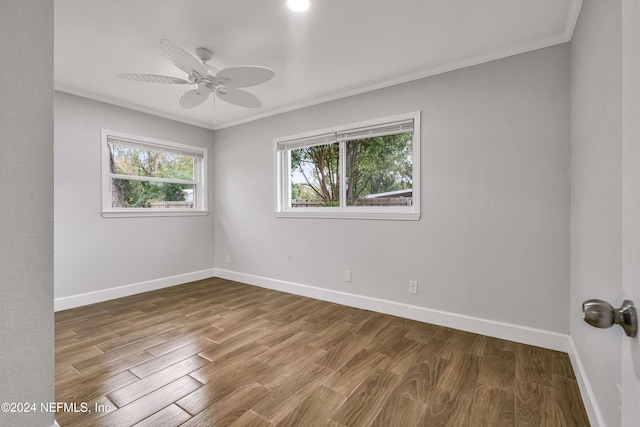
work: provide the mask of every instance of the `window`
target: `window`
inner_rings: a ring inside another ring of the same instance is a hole
[[[207,148],[198,147],[102,130],[102,168],[103,174],[102,197],[102,216],[149,216],[198,215],[207,214],[206,181]]]
[[[416,112],[281,138],[274,140],[276,179],[276,216],[355,218],[403,219],[418,220],[420,215],[419,191],[420,113]]]

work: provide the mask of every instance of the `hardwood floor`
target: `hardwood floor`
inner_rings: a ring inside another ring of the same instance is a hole
[[[210,279],[56,313],[56,401],[76,404],[58,412],[56,418],[61,427],[74,426],[336,426],[589,426],[588,421],[567,354],[525,345],[223,280]]]

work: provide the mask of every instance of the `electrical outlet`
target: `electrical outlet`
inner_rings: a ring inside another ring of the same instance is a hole
[[[227,254],[225,256],[225,261],[228,265],[230,262],[230,256],[231,255]]]
[[[408,288],[409,293],[413,294],[417,294],[418,292],[418,282],[413,280],[410,280],[409,283],[409,290]]]
[[[345,270],[344,273],[344,282],[349,283],[351,283],[352,279],[352,272],[348,270]]]

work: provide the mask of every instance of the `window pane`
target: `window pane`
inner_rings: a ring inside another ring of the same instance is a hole
[[[143,181],[118,179],[112,179],[112,208],[152,208],[156,209],[167,208],[194,208],[194,202],[195,186],[191,184],[159,183]]]
[[[345,160],[346,172],[346,206],[412,206],[412,133],[406,133],[398,134],[359,139],[346,142],[346,156]]]
[[[291,207],[330,207],[339,206],[339,144],[333,142],[332,144],[320,145],[291,150]]]
[[[111,173],[125,175],[155,177],[162,178],[186,180],[190,181],[194,180],[194,157],[172,152],[132,147],[123,145],[109,144],[111,156]]]

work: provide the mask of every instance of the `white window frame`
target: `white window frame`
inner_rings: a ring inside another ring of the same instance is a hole
[[[274,169],[275,207],[275,217],[320,218],[367,219],[396,220],[420,220],[420,156],[421,134],[421,111],[412,112],[307,132],[274,139],[273,147]],[[291,181],[290,158],[291,149],[296,147],[298,143],[302,146],[318,145],[324,143],[337,142],[340,146],[339,166],[341,177],[345,177],[345,163],[343,154],[346,148],[346,141],[335,136],[337,135],[369,128],[378,129],[386,124],[413,121],[412,154],[412,206],[346,206],[344,189],[345,179],[341,179],[340,198],[340,207],[291,207]]]
[[[115,217],[143,217],[208,215],[207,182],[208,148],[195,146],[108,130],[102,128],[101,135],[102,196],[102,216],[106,218]],[[149,177],[134,177],[122,175],[112,174],[110,168],[110,155],[109,144],[111,140],[119,140],[125,145],[141,145],[162,150],[195,154],[194,171],[194,181],[186,181]],[[194,184],[194,198],[195,206],[191,208],[112,208],[112,178],[133,179],[152,182],[164,182]]]

